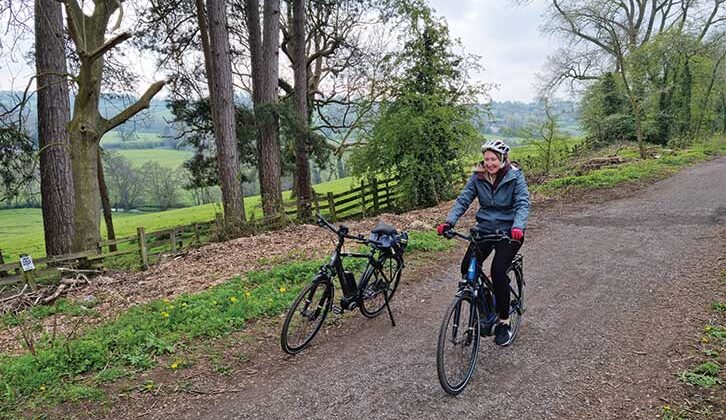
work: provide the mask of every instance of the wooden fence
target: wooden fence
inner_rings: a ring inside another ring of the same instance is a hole
[[[400,197],[400,193],[396,186],[395,178],[380,180],[374,180],[369,182],[361,181],[361,185],[350,190],[338,193],[314,194],[311,205],[314,211],[320,213],[331,220],[336,221],[347,218],[365,217],[380,213],[382,210],[394,208],[395,200]],[[291,217],[297,215],[297,200],[284,203],[286,216]]]
[[[24,282],[35,289],[36,279],[49,277],[58,274],[58,268],[99,268],[106,259],[128,255],[136,255],[131,259],[137,260],[143,269],[155,262],[154,258],[166,252],[176,253],[183,249],[202,244],[212,228],[213,222],[202,222],[150,232],[146,232],[143,227],[138,227],[136,235],[97,242],[96,249],[59,256],[45,257],[32,261],[35,268],[28,271],[24,270],[21,261],[9,263],[5,263],[0,249],[0,286]]]
[[[59,256],[41,258],[32,261],[36,269],[25,271],[20,261],[5,263],[0,249],[0,287],[24,282],[31,288],[36,289],[36,280],[58,276],[59,268],[92,268],[102,266],[106,259],[125,256],[138,262],[141,268],[146,268],[158,261],[161,255],[169,252],[174,254],[182,250],[208,242],[215,230],[221,231],[224,224],[220,214],[216,220],[185,225],[149,232],[142,227],[137,228],[137,235],[100,241],[93,250]],[[394,207],[395,200],[401,196],[394,178],[369,182],[362,182],[360,186],[341,193],[314,194],[312,205],[313,209],[333,221],[349,218],[371,216]],[[271,227],[266,220],[249,221],[247,228],[251,231],[267,230]],[[290,219],[294,219],[297,213],[297,202],[293,200],[284,203],[285,216]]]

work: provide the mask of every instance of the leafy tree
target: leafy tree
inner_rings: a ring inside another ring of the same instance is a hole
[[[109,188],[109,196],[112,203],[113,207],[129,210],[135,208],[143,197],[145,179],[142,172],[132,166],[131,161],[118,153],[113,151],[105,151],[102,155],[106,182]]]
[[[172,170],[162,167],[158,162],[152,161],[148,161],[139,169],[143,174],[145,182],[145,187],[148,203],[158,206],[162,210],[166,210],[177,205],[179,197],[178,192],[181,176],[178,170]]]
[[[589,135],[585,140],[590,147],[601,147],[619,141],[635,140],[635,131],[633,119],[628,107],[627,101],[623,94],[620,84],[612,73],[605,73],[602,78],[588,87],[584,96],[583,105],[582,122]]]
[[[353,154],[354,172],[372,177],[379,173],[397,173],[404,196],[403,202],[409,207],[431,206],[453,194],[453,184],[461,179],[459,162],[464,144],[479,134],[471,122],[475,108],[470,105],[478,93],[483,93],[483,87],[469,84],[466,77],[467,58],[452,53],[453,46],[445,21],[436,19],[428,7],[414,4],[408,11],[410,19],[406,34],[407,38],[400,59],[408,65],[397,78],[392,100],[382,102],[381,115],[373,130],[373,136],[367,144]]]
[[[195,155],[182,165],[191,173],[190,182],[184,187],[191,190],[219,185],[217,171],[214,135],[210,104],[208,98],[199,100],[179,99],[169,101],[168,105],[174,117],[173,121],[178,127],[182,144],[191,145],[195,150]],[[244,105],[236,105],[235,129],[238,154],[241,158],[241,165],[248,168],[255,167],[256,161],[254,157],[255,145],[255,127],[254,116],[249,108]],[[241,182],[247,182],[251,180],[242,171],[240,175]]]
[[[547,32],[562,34],[569,44],[552,55],[548,61],[548,76],[544,89],[552,89],[567,80],[589,81],[597,79],[607,71],[618,74],[623,92],[628,101],[641,156],[645,157],[645,142],[652,134],[656,126],[652,111],[652,99],[655,91],[669,88],[663,82],[665,74],[649,73],[653,60],[649,53],[652,44],[665,35],[684,39],[691,37],[698,43],[723,43],[723,31],[714,30],[724,20],[720,13],[726,0],[714,0],[710,2],[672,0],[654,1],[581,0],[552,0],[549,19],[544,28]],[[688,66],[675,69],[684,78],[678,77],[678,95],[691,97]],[[690,100],[686,99],[677,105],[681,116],[689,119]],[[673,103],[666,98],[660,102],[667,107]],[[648,89],[655,82],[656,90]]]
[[[34,181],[36,165],[35,155],[36,149],[32,141],[26,133],[18,128],[15,124],[4,123],[0,118],[0,203],[4,202],[9,203],[18,198],[28,185]]]
[[[537,148],[539,152],[537,159],[528,158],[524,166],[529,170],[537,170],[546,177],[550,174],[551,169],[564,160],[568,154],[568,150],[566,145],[563,141],[565,136],[560,129],[559,124],[559,118],[552,106],[549,98],[542,98],[542,102],[544,110],[544,115],[540,118],[530,122],[526,128],[519,134],[526,138],[525,143]]]

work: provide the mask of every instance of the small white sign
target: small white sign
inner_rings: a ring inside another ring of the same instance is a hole
[[[35,269],[31,256],[27,255],[25,255],[20,257],[20,261],[23,271],[30,271]]]

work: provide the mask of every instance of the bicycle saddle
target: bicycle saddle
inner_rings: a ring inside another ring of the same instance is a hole
[[[371,233],[377,234],[390,235],[396,234],[398,233],[397,229],[393,226],[380,222],[379,222],[377,226],[372,229]]]

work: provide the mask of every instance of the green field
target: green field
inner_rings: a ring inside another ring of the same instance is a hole
[[[114,150],[124,157],[130,160],[133,166],[138,168],[150,161],[154,161],[159,163],[163,167],[171,169],[176,169],[182,166],[183,162],[189,159],[193,156],[193,152],[185,150],[165,149],[119,149],[121,150]]]
[[[135,132],[128,140],[124,141],[115,130],[104,134],[101,140],[101,146],[105,148],[119,149],[145,149],[158,147],[162,147],[166,141],[157,133]]]
[[[569,187],[596,188],[608,187],[619,183],[664,176],[675,171],[685,165],[706,159],[710,155],[726,154],[726,138],[720,137],[701,144],[696,144],[686,150],[664,152],[660,159],[637,160],[614,168],[606,168],[581,175],[564,173],[543,185],[532,186],[532,190],[538,190],[545,193],[553,193],[560,189]],[[19,253],[28,253],[35,257],[42,257],[44,253],[44,244],[41,211],[37,209],[10,209],[0,211],[0,248],[7,261],[17,261]],[[213,220],[216,213],[222,213],[221,204],[204,205],[151,213],[114,213],[114,223],[117,237],[121,237],[135,235],[137,227],[144,227],[148,232],[176,226]],[[343,192],[357,186],[355,178],[349,177],[315,185],[314,188],[318,194]],[[260,196],[245,197],[245,207],[247,218],[262,218]],[[634,145],[621,150],[620,155],[634,157],[638,151]],[[511,154],[526,152],[525,148],[516,148]],[[283,193],[284,199],[289,199],[290,191]],[[102,233],[106,230],[102,225]]]
[[[32,208],[0,210],[0,246],[6,262],[17,261],[20,253],[26,253],[36,258],[40,258],[45,255],[44,240],[41,209]],[[175,226],[213,220],[216,213],[222,213],[221,204],[209,204],[204,205],[151,213],[134,213],[114,212],[114,226],[117,237],[122,237],[135,235],[137,227],[144,227],[147,232],[159,230]],[[354,178],[349,177],[319,184],[314,186],[315,191],[322,194],[329,192],[337,193],[351,189],[355,184]],[[260,196],[245,197],[245,209],[248,218],[262,218],[262,213]],[[291,193],[287,191],[283,193],[283,199],[289,199]],[[101,232],[105,237],[105,225],[101,221]]]

